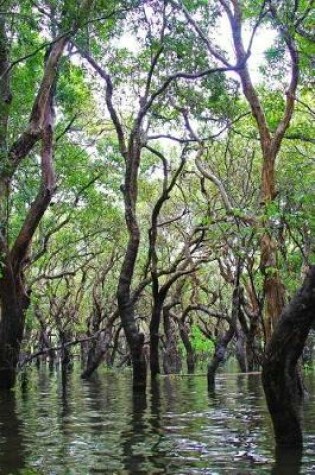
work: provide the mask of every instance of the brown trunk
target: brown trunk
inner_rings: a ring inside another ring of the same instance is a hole
[[[133,371],[133,388],[136,390],[142,390],[146,387],[147,367],[145,354],[144,347],[144,335],[140,332],[138,338],[135,343],[131,348],[132,363]]]
[[[226,12],[230,22],[236,56],[238,64],[243,66],[238,70],[244,94],[250,106],[252,115],[256,122],[260,140],[261,150],[263,158],[261,184],[261,199],[264,207],[268,206],[275,200],[277,193],[276,189],[275,168],[276,158],[281,146],[284,135],[290,125],[295,103],[295,95],[298,83],[299,73],[299,56],[294,40],[290,35],[290,29],[281,29],[282,39],[286,45],[291,64],[290,83],[286,92],[285,105],[282,117],[273,133],[271,131],[265,116],[264,108],[258,94],[253,84],[247,64],[247,52],[244,46],[242,36],[243,19],[241,2],[237,0],[232,2],[234,8],[229,7],[227,2],[219,0]],[[265,327],[266,341],[270,339],[273,330],[284,304],[284,288],[279,275],[277,265],[277,244],[266,231],[261,239],[261,268],[264,278],[265,304]],[[273,16],[277,16],[272,5],[269,13]],[[269,227],[266,219],[261,225],[265,228]]]
[[[279,274],[277,259],[278,246],[275,240],[267,230],[263,235],[260,242],[261,257],[260,262],[260,268],[264,278],[265,315],[264,323],[265,325],[265,333],[266,341],[269,341],[278,319],[283,309],[285,302],[285,290]],[[264,154],[264,159],[262,173],[262,204],[266,207],[272,203],[276,196],[275,169],[275,163],[276,157],[271,155],[270,146],[265,146],[267,149]],[[268,228],[268,223],[266,219],[262,224]]]
[[[162,310],[167,294],[169,287],[168,283],[163,286],[159,291],[158,288],[158,280],[153,278],[153,296],[154,302],[150,324],[150,365],[151,375],[154,379],[160,373],[159,352],[159,346],[160,338],[159,333],[161,316]]]
[[[62,370],[66,371],[71,368],[72,364],[71,359],[71,355],[69,343],[71,342],[71,334],[69,330],[63,329],[59,331],[59,335],[61,350],[60,354]]]
[[[256,327],[251,326],[248,334],[246,337],[246,348],[247,366],[247,370],[250,372],[254,371],[258,371],[260,367],[262,359],[262,351],[256,343],[256,338],[257,332]]]
[[[81,376],[82,379],[88,379],[98,367],[100,365],[104,355],[107,350],[107,341],[106,334],[102,333],[98,335],[98,338],[93,338],[87,343],[88,348],[87,357],[86,367]],[[94,284],[93,293],[93,308],[92,313],[88,321],[88,327],[87,336],[91,337],[100,331],[101,324],[104,318],[102,306],[99,297],[98,287],[100,283],[98,281]]]
[[[280,278],[277,274],[279,270],[275,269],[276,275],[274,276],[270,276],[266,275],[264,281],[265,308],[265,323],[266,341],[268,342],[270,339],[274,329],[277,323],[278,318],[282,311],[285,303],[284,294],[284,287]]]
[[[244,301],[243,311],[239,315],[239,320],[246,336],[246,348],[247,368],[249,372],[257,370],[260,368],[262,361],[262,349],[258,343],[261,339],[260,334],[261,308],[256,293],[251,283],[247,282],[245,285],[246,290],[249,301],[246,305]],[[247,322],[246,315],[248,318],[248,324]]]
[[[146,384],[146,361],[144,351],[144,335],[138,330],[135,319],[134,312],[134,304],[130,295],[130,287],[139,243],[139,239],[136,234],[136,237],[131,238],[128,245],[119,281],[117,295],[119,312],[122,324],[130,351],[132,360],[133,372],[133,378],[134,388],[145,388]]]
[[[310,329],[315,320],[315,266],[312,266],[301,288],[283,311],[277,326],[267,347],[263,367],[262,379],[268,406],[274,427],[277,446],[295,447],[302,445],[302,436],[300,412],[303,393],[297,365],[298,360],[301,355]]]
[[[112,367],[114,365],[115,361],[116,355],[118,351],[120,337],[120,333],[122,328],[123,327],[119,326],[116,331],[115,334],[113,341],[113,346],[112,350],[108,363],[108,365]]]
[[[181,172],[184,166],[185,160],[184,156],[182,156],[180,165],[168,184],[168,163],[164,156],[158,151],[158,155],[162,160],[164,172],[163,190],[152,211],[151,223],[151,227],[149,231],[149,261],[151,265],[153,307],[150,325],[150,363],[151,375],[154,379],[160,372],[159,355],[159,333],[162,309],[169,290],[171,286],[177,279],[172,276],[170,280],[160,287],[158,273],[158,257],[156,247],[158,232],[158,220],[159,214],[164,204],[169,198],[172,190],[176,183],[177,179]]]

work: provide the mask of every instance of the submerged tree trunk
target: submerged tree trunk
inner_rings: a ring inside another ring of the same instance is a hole
[[[245,373],[248,371],[248,367],[246,349],[246,338],[245,334],[241,328],[237,328],[236,337],[236,341],[235,346],[236,356],[241,372]]]
[[[24,299],[20,297],[19,292],[13,277],[12,269],[7,266],[2,268],[2,276],[0,280],[1,317],[0,332],[0,388],[8,389],[14,386],[16,375],[16,369],[19,359],[20,345],[23,337],[24,323],[24,315],[29,302],[27,297]]]
[[[50,331],[46,322],[38,306],[35,306],[34,313],[37,318],[40,327],[38,339],[38,350],[44,352],[44,356],[39,356],[36,361],[37,365],[40,366],[41,361],[47,362],[48,358],[50,368],[53,368],[56,356],[55,350],[51,348],[51,340]],[[28,338],[24,333],[24,337]]]
[[[236,328],[237,322],[239,318],[241,302],[241,295],[240,278],[242,266],[241,262],[239,259],[235,280],[235,284],[233,292],[232,301],[232,305],[231,318],[229,322],[229,327],[223,335],[216,342],[214,355],[212,360],[208,367],[207,377],[208,383],[208,389],[212,391],[215,387],[215,378],[216,372],[218,368],[225,358],[227,348],[229,344],[236,332]]]
[[[92,338],[87,344],[88,348],[87,355],[86,366],[84,370],[81,375],[81,379],[88,379],[98,367],[100,365],[107,348],[106,334],[100,333],[97,338]],[[101,305],[97,297],[96,288],[93,288],[93,307],[92,314],[88,321],[88,329],[87,333],[88,337],[93,337],[96,333],[100,331],[101,324],[104,316],[103,314]]]
[[[262,350],[259,346],[257,342],[258,320],[256,321],[251,321],[249,331],[246,338],[246,346],[247,364],[249,372],[256,371],[261,367],[262,355]]]
[[[163,357],[163,369],[165,374],[175,374],[180,372],[182,367],[181,359],[177,348],[176,339],[176,331],[174,325],[174,323],[171,318],[169,306],[165,306],[163,309],[163,319],[165,339],[165,347]]]
[[[139,226],[137,221],[136,208],[138,189],[138,173],[140,161],[140,153],[141,149],[138,129],[136,129],[133,136],[130,139],[126,161],[125,183],[122,189],[123,191],[125,207],[125,217],[129,238],[120,274],[117,293],[118,305],[119,312],[122,324],[130,350],[133,369],[133,385],[134,389],[142,389],[146,387],[146,360],[144,350],[144,335],[140,332],[135,320],[134,303],[131,293],[131,288],[138,252],[140,240],[140,233]]]
[[[133,370],[133,383],[134,389],[138,389],[145,388],[146,384],[146,362],[144,350],[144,335],[139,330],[135,321],[134,308],[134,303],[131,296],[130,289],[136,259],[138,250],[140,235],[137,225],[133,229],[133,235],[130,236],[123,265],[121,271],[117,292],[119,313],[120,314],[122,326],[124,330],[131,355]]]
[[[92,340],[88,352],[87,362],[85,370],[82,372],[81,377],[83,379],[88,379],[100,365],[103,360],[105,355],[108,350],[109,342],[109,336],[105,331],[105,334],[99,334],[99,338]]]
[[[160,373],[159,354],[159,345],[160,337],[159,333],[162,309],[169,290],[170,288],[180,276],[180,274],[174,275],[160,287],[158,272],[158,257],[156,245],[158,234],[158,218],[161,210],[164,204],[169,198],[170,194],[176,183],[178,177],[183,169],[185,162],[185,156],[182,155],[180,165],[168,183],[168,164],[163,154],[158,151],[158,155],[162,160],[164,172],[163,190],[154,207],[152,212],[151,223],[151,227],[149,231],[149,261],[151,265],[152,290],[153,306],[150,327],[150,365],[151,375],[153,379]]]
[[[228,345],[234,336],[235,330],[233,325],[230,325],[229,329],[225,332],[223,336],[220,337],[217,342],[215,348],[215,352],[211,362],[208,367],[207,375],[208,387],[210,389],[214,389],[215,385],[215,378],[217,370],[222,362],[224,361]]]
[[[150,365],[151,375],[153,379],[160,373],[159,352],[159,343],[160,339],[159,335],[159,331],[161,315],[164,299],[161,300],[158,295],[157,297],[152,311],[150,326]]]
[[[119,325],[114,335],[113,341],[113,345],[111,353],[108,360],[108,364],[111,368],[114,365],[117,352],[118,352],[120,336],[120,333],[122,329],[122,327],[123,326]]]
[[[179,330],[182,341],[186,351],[186,356],[187,368],[188,374],[192,374],[195,372],[196,358],[195,351],[189,337],[188,328],[189,328],[188,324],[179,319],[178,322],[179,326]]]
[[[1,309],[0,326],[0,387],[5,388],[13,387],[15,380],[15,373],[19,355],[21,341],[23,336],[25,312],[29,304],[29,294],[25,291],[24,278],[24,271],[30,245],[34,234],[51,200],[52,195],[55,189],[55,181],[52,162],[53,158],[53,139],[54,119],[53,100],[59,63],[69,38],[70,32],[75,33],[86,20],[93,5],[93,0],[83,0],[71,25],[68,33],[61,32],[48,47],[42,77],[32,104],[28,123],[26,127],[9,148],[8,143],[14,136],[15,130],[9,130],[10,105],[12,98],[10,87],[10,49],[12,42],[7,36],[11,37],[11,24],[6,21],[7,15],[0,15],[0,160],[1,164],[0,175],[0,259],[1,265],[0,288]],[[41,141],[41,184],[35,199],[29,208],[22,225],[15,240],[10,248],[8,242],[8,220],[7,205],[12,181],[19,166],[39,141]]]
[[[277,446],[288,447],[295,447],[302,446],[303,441],[302,436],[300,412],[303,393],[297,363],[301,355],[310,329],[315,320],[315,266],[312,266],[309,271],[301,288],[283,311],[280,320],[266,349],[262,375],[263,385],[274,428]]]

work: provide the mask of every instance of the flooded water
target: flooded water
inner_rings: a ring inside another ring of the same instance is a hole
[[[148,388],[146,396],[132,395],[130,374],[117,375],[105,373],[99,375],[94,381],[84,382],[80,380],[79,371],[68,375],[67,385],[63,384],[59,375],[33,369],[26,388],[19,387],[10,394],[0,394],[0,474],[38,475],[111,474],[234,474],[243,475],[254,474],[301,475],[315,473],[315,435],[313,431],[315,419],[314,396],[307,402],[304,409],[305,445],[303,455],[288,453],[275,455],[271,423],[266,409],[259,375],[219,375],[215,394],[208,394],[205,376],[181,376],[161,377],[157,384]],[[308,377],[307,382],[315,396],[314,377]]]

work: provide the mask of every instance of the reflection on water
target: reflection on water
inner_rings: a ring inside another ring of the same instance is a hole
[[[1,474],[6,475],[12,473],[19,473],[20,469],[24,468],[25,464],[25,450],[22,432],[22,425],[16,410],[16,401],[14,395],[11,393],[3,392],[5,393],[0,392],[0,453],[0,460]]]
[[[315,415],[312,397],[305,405],[305,448],[303,453],[285,452],[274,453],[272,430],[263,395],[259,375],[220,375],[215,393],[207,393],[206,376],[176,376],[162,377],[148,388],[146,395],[136,394],[132,395],[130,374],[118,375],[103,373],[89,382],[82,382],[77,371],[70,373],[62,378],[55,374],[33,370],[16,391],[8,394],[0,394],[0,475],[79,474],[210,474],[236,474],[240,475],[259,474],[286,475],[310,474],[315,472],[314,437],[313,430]],[[309,377],[309,384],[314,392],[314,381]]]
[[[302,474],[301,470],[302,468],[302,450],[277,449],[275,456],[275,461],[272,472],[272,475],[293,475]],[[312,473],[314,471],[314,467],[311,470]]]

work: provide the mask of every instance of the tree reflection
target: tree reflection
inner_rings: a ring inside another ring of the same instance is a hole
[[[164,472],[168,462],[168,455],[164,446],[165,434],[161,415],[163,411],[161,407],[162,398],[161,393],[160,380],[156,380],[152,382],[146,394],[139,392],[133,392],[132,399],[130,419],[127,428],[121,434],[121,445],[123,454],[124,472],[132,474],[143,474]]]
[[[275,463],[272,469],[271,475],[301,475],[302,453],[302,449],[295,449],[281,448],[277,447],[275,453]]]
[[[0,471],[1,475],[6,475],[18,472],[25,467],[25,446],[23,438],[23,426],[17,414],[15,394],[11,392],[0,392],[0,451]]]
[[[144,415],[147,408],[147,404],[146,393],[139,391],[133,391],[132,396],[132,411],[127,430],[123,431],[121,435],[122,437],[123,460],[125,469],[128,473],[147,474],[146,463],[147,458],[146,453],[146,430],[147,424]]]
[[[152,447],[152,455],[154,462],[155,468],[159,468],[164,469],[167,464],[167,453],[163,447],[161,447],[161,443],[163,442],[165,437],[164,428],[162,421],[162,415],[163,411],[161,407],[161,400],[160,381],[153,379],[151,382],[150,393],[151,411],[149,420],[150,424],[150,428],[155,441]]]

